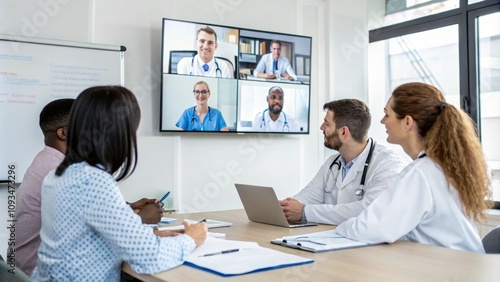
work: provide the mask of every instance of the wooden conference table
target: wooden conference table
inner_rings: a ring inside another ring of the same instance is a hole
[[[206,282],[226,280],[235,281],[407,281],[433,281],[448,282],[471,281],[500,281],[500,255],[490,255],[473,253],[409,242],[399,241],[394,243],[353,249],[315,253],[293,249],[271,244],[270,240],[285,236],[296,235],[331,229],[333,226],[325,225],[290,229],[281,227],[251,222],[247,218],[244,210],[225,211],[196,213],[188,214],[169,214],[168,217],[173,217],[179,220],[187,219],[200,220],[204,218],[232,222],[232,227],[210,229],[209,231],[221,233],[225,233],[228,240],[252,241],[256,242],[261,246],[313,259],[314,263],[224,278],[220,276],[184,265],[155,275],[140,275],[135,273],[126,262],[123,267],[124,271],[144,281],[202,281]]]

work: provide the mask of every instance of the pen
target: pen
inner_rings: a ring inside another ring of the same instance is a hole
[[[209,253],[202,255],[199,257],[211,256],[215,255],[231,253],[240,251],[238,250],[240,249],[231,249],[229,250],[224,250],[219,252]]]
[[[159,202],[163,202],[170,194],[170,191],[168,191],[160,200]]]

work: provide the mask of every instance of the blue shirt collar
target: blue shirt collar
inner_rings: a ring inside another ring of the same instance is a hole
[[[340,162],[342,167],[344,167],[348,170],[352,167],[355,162],[359,157],[359,155],[348,163],[349,164],[344,163],[346,162],[342,155],[341,155],[339,159],[339,163]]]

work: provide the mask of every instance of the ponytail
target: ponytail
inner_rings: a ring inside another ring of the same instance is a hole
[[[475,125],[471,118],[464,112],[451,105],[440,106],[440,113],[437,117],[435,122],[424,139],[426,154],[440,165],[449,183],[455,187],[460,197],[464,210],[465,214],[477,221],[485,218],[484,211],[490,206],[487,200],[490,196],[490,180],[488,176],[486,163],[484,157],[481,144],[477,136],[477,130]]]
[[[392,94],[393,103],[392,108],[399,119],[410,116],[415,120],[418,126],[418,131],[424,142],[424,147],[427,156],[440,165],[449,184],[455,187],[458,192],[465,214],[476,221],[486,218],[484,212],[489,206],[491,195],[489,188],[490,184],[481,144],[477,136],[477,132],[474,122],[466,113],[452,105],[446,103],[443,94],[436,87],[423,83],[415,82],[401,85],[394,90]]]

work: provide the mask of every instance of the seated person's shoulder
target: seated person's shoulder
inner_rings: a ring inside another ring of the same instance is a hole
[[[178,62],[177,67],[177,73],[180,74],[187,74],[188,70],[188,69],[191,65],[191,59],[192,61],[193,57],[184,57]]]
[[[299,132],[301,131],[298,123],[293,116],[289,116],[288,118],[287,116],[288,122],[290,125],[290,127],[291,131],[295,132]]]
[[[98,180],[100,182],[116,182],[112,175],[106,171],[105,171],[103,166],[96,167],[83,162],[71,165],[67,168],[65,172],[73,173],[80,177],[84,181]]]
[[[221,111],[215,108],[211,107],[210,108],[211,113],[212,111],[212,115],[222,115]]]
[[[400,153],[384,145],[377,143],[374,152],[374,157],[379,159],[383,159],[383,161],[386,161],[391,162],[395,165],[399,164],[403,165],[407,165],[409,162],[407,158]]]

